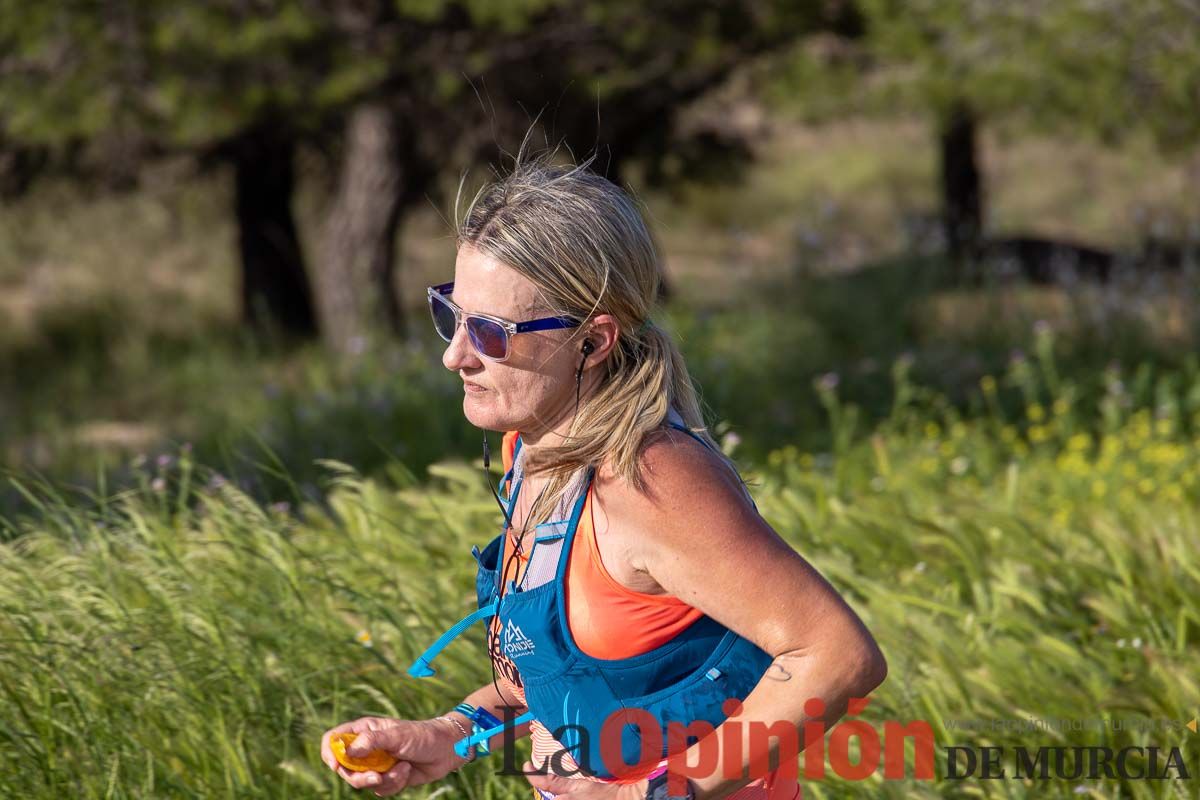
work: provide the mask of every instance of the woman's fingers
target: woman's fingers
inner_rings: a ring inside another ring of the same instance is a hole
[[[339,764],[336,773],[354,788],[358,789],[377,788],[381,786],[382,782],[382,777],[379,772],[371,771],[358,772],[349,770]]]
[[[375,771],[353,772],[339,765],[336,773],[354,788],[359,789],[374,789],[377,796],[383,797],[395,794],[406,788],[412,765],[408,762],[400,762],[382,774]]]
[[[398,744],[403,741],[403,727],[398,725],[388,729],[371,729],[359,732],[354,741],[347,745],[346,754],[353,758],[363,758],[373,751],[382,750],[391,753],[397,750]]]
[[[381,780],[374,792],[377,796],[384,797],[399,793],[407,786],[412,770],[412,763],[401,761],[381,775]]]
[[[418,724],[411,721],[372,717],[364,717],[337,726],[325,732],[321,744],[321,758],[336,774],[356,789],[373,789],[378,796],[385,797],[398,793],[411,784],[414,778],[414,761],[421,762],[429,748],[420,744],[425,739],[413,738]],[[356,732],[356,738],[346,749],[347,756],[360,758],[375,750],[383,750],[397,759],[396,763],[383,773],[368,770],[360,772],[349,770],[338,762],[332,751],[331,740],[337,733]],[[417,784],[428,782],[431,778],[424,772],[418,772]]]
[[[418,728],[418,723],[406,720],[394,721],[389,727],[373,728],[359,733],[358,737],[347,748],[347,755],[361,759],[374,750],[384,750],[394,758],[420,761],[427,753],[422,753],[422,741],[414,736]]]
[[[337,770],[338,764],[331,748],[330,741],[333,735],[345,732],[356,732],[357,730],[355,726],[360,724],[358,720],[341,724],[335,727],[330,729],[324,733],[321,742],[320,753],[322,761],[332,770]]]

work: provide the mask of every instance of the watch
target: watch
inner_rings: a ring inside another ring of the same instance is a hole
[[[668,774],[664,772],[651,778],[646,793],[645,800],[695,800],[695,791],[690,781],[685,778],[686,788],[686,793],[681,795],[668,795]]]

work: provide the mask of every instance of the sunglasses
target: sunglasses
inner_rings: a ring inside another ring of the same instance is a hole
[[[469,341],[477,353],[488,360],[500,362],[506,360],[510,353],[510,341],[512,336],[521,333],[578,327],[582,322],[563,316],[548,317],[524,322],[514,322],[489,315],[467,312],[447,298],[453,291],[454,282],[427,287],[427,295],[435,330],[444,341],[451,342],[460,324],[465,323]]]

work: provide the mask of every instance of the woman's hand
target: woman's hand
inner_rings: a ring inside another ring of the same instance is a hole
[[[469,761],[458,756],[452,746],[462,735],[449,719],[436,719],[415,721],[375,717],[364,717],[332,728],[324,733],[321,743],[321,758],[327,765],[355,789],[371,788],[378,797],[395,795],[407,787],[418,786],[440,779]],[[383,750],[398,760],[393,767],[382,773],[371,771],[357,772],[349,770],[338,763],[331,749],[330,740],[333,735],[344,732],[354,732],[358,736],[347,748],[347,756],[362,757],[374,750]]]
[[[646,778],[631,784],[605,783],[582,779],[561,777],[551,772],[544,774],[537,774],[532,763],[526,762],[523,769],[529,783],[535,788],[556,798],[569,798],[569,800],[644,800],[649,782]]]

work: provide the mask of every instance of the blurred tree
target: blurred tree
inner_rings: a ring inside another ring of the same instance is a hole
[[[238,244],[242,267],[241,298],[244,319],[262,331],[276,324],[289,333],[307,335],[317,333],[317,322],[313,311],[312,292],[304,268],[297,231],[290,205],[295,182],[293,167],[295,144],[290,136],[264,123],[224,143],[221,150],[235,166],[235,211],[238,222]]]
[[[1025,103],[1036,77],[1031,51],[1040,45],[1027,39],[1022,20],[1021,3],[992,3],[981,0],[855,0],[862,20],[862,36],[842,47],[800,51],[790,81],[803,81],[800,98],[809,99],[826,116],[854,111],[893,114],[898,110],[917,110],[933,116],[938,132],[942,227],[948,253],[962,268],[974,263],[982,252],[986,198],[978,144],[979,127],[993,114],[1008,111]],[[839,89],[847,94],[830,96]]]
[[[1192,210],[1200,206],[1200,0],[1074,0],[1063,7],[1056,6],[1040,16],[1041,35],[1053,40],[1044,68],[1052,75],[1037,101],[1047,124],[1070,128],[1112,144],[1148,133],[1163,154],[1187,160],[1191,177],[1185,202]],[[1179,229],[1149,227],[1134,258],[1141,268],[1178,268],[1188,262],[1200,266],[1200,217]]]
[[[550,109],[546,135],[565,140],[577,154],[600,148],[608,176],[619,182],[630,160],[643,160],[648,181],[664,181],[677,110],[718,84],[745,59],[837,21],[844,3],[740,0],[715,6],[700,0],[674,0],[649,7],[631,0],[519,0],[501,5],[480,0],[214,0],[117,0],[112,4],[27,4],[0,0],[0,134],[9,153],[85,151],[124,182],[144,159],[174,152],[199,153],[203,164],[232,164],[242,270],[243,316],[249,324],[305,336],[319,329],[336,351],[355,352],[382,320],[394,330],[402,324],[393,288],[395,235],[406,208],[439,189],[438,177],[463,163],[493,159],[497,148],[520,139],[530,124],[528,108]],[[334,160],[335,185],[319,235],[311,280],[291,212],[294,152],[309,143]]]
[[[87,173],[100,172],[117,184],[132,184],[140,162],[171,152],[199,153],[203,163],[232,163],[235,172],[233,207],[238,215],[244,319],[260,328],[277,327],[290,334],[312,335],[316,319],[290,204],[293,185],[292,156],[298,140],[323,134],[360,83],[360,68],[319,3],[293,0],[251,4],[224,0],[202,3],[120,0],[114,3],[28,4],[0,0],[0,131],[22,147],[42,148]]]
[[[1149,129],[1164,149],[1179,151],[1196,146],[1200,129],[1200,4],[1193,0],[1062,0],[1052,3],[1024,0],[1001,3],[979,0],[855,0],[863,22],[864,36],[796,48],[777,72],[767,95],[799,109],[810,118],[828,118],[852,112],[887,114],[913,109],[933,116],[938,129],[943,228],[948,251],[964,269],[978,258],[984,247],[986,200],[984,172],[980,164],[978,139],[981,126],[998,117],[1019,118],[1032,129],[1067,130],[1111,141]]]
[[[495,49],[508,58],[470,74],[489,96],[491,114],[474,129],[481,134],[475,161],[492,161],[499,143],[518,140],[530,122],[526,109],[541,109],[539,121],[547,139],[564,142],[576,155],[596,152],[593,168],[617,184],[627,184],[630,165],[638,164],[643,182],[652,188],[692,180],[727,180],[750,158],[750,149],[738,136],[713,136],[709,130],[688,130],[679,123],[690,104],[715,89],[746,64],[819,30],[846,30],[850,5],[842,0],[800,2],[739,0],[715,5],[695,0],[672,0],[650,6],[631,0],[585,0],[557,5],[515,45]],[[669,286],[664,283],[659,299],[666,299]]]
[[[679,144],[674,126],[681,109],[717,86],[746,61],[831,24],[841,3],[733,2],[716,5],[688,0],[673,0],[650,7],[627,0],[590,1],[559,6],[559,35],[540,38],[521,67],[505,76],[490,72],[490,85],[504,95],[508,105],[552,109],[549,128],[579,151],[604,144],[601,168],[609,178],[620,184],[631,161],[641,161],[646,182],[655,187],[667,181],[665,163],[673,157],[672,145]],[[509,126],[519,128],[523,120],[510,117]]]
[[[960,100],[944,112],[945,117],[939,124],[939,156],[942,202],[943,227],[948,253],[953,260],[960,263],[976,263],[983,252],[983,191],[978,152],[977,115],[969,103]]]
[[[0,129],[0,199],[12,200],[24,194],[36,178],[46,167],[48,159],[46,147],[26,146],[7,141]]]
[[[1025,12],[1030,36],[1042,43],[1041,90],[1032,98],[1036,113],[1053,125],[1075,125],[1112,143],[1132,133],[1149,131],[1166,151],[1194,151],[1200,138],[1200,0],[1068,0]]]
[[[327,219],[317,279],[326,337],[339,349],[352,350],[369,335],[380,309],[393,330],[401,329],[400,307],[393,289],[395,234],[409,206],[441,188],[437,177],[464,163],[491,163],[528,133],[533,109],[547,141],[563,141],[578,155],[598,150],[598,169],[619,184],[630,161],[641,161],[648,183],[660,184],[668,179],[662,165],[678,151],[672,130],[680,109],[716,86],[749,57],[776,48],[813,29],[839,23],[842,4],[730,3],[717,10],[695,0],[676,0],[648,11],[640,2],[584,0],[535,1],[507,6],[429,2],[420,9],[425,26],[406,45],[376,95],[347,114],[337,192]],[[361,31],[387,31],[387,12],[359,21]],[[696,151],[698,160],[715,155],[708,150]],[[398,184],[401,196],[386,200]],[[678,19],[693,20],[690,26],[678,26]],[[392,43],[405,34],[392,32]],[[691,164],[679,171],[686,178]]]

